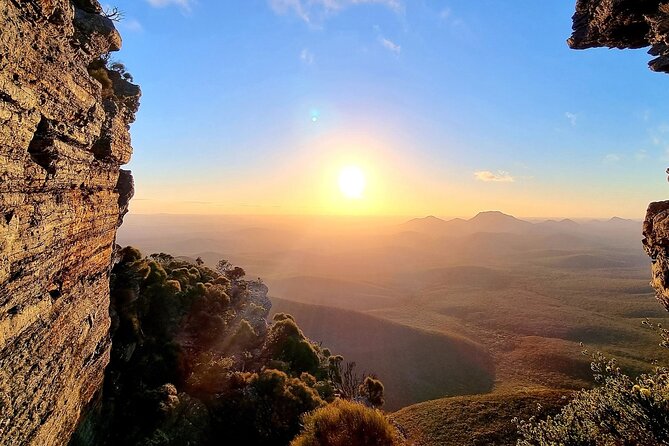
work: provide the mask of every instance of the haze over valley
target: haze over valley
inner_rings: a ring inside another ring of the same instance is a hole
[[[222,257],[245,269],[248,277],[260,277],[268,285],[274,311],[293,314],[307,336],[356,362],[359,369],[375,373],[383,380],[387,391],[386,409],[395,410],[419,402],[455,395],[516,392],[529,389],[578,389],[593,385],[588,356],[581,355],[580,341],[590,350],[598,349],[619,359],[624,368],[634,374],[649,369],[651,360],[661,356],[654,333],[641,325],[642,318],[660,319],[665,316],[653,298],[648,278],[649,261],[640,247],[641,221],[614,218],[607,220],[522,220],[497,211],[480,213],[469,219],[442,219],[431,216],[417,219],[342,217],[128,215],[117,242],[137,247],[146,253],[167,252],[194,261],[198,256],[213,267]]]

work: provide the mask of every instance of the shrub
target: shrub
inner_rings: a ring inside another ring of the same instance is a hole
[[[385,417],[379,410],[372,409],[360,404],[344,400],[338,399],[331,404],[316,410],[303,417],[303,431],[290,444],[290,446],[390,446],[405,444],[397,430]]]
[[[650,445],[669,444],[669,369],[657,368],[653,373],[642,375],[635,380],[622,373],[613,360],[607,360],[599,353],[594,356],[592,368],[602,385],[591,390],[583,390],[557,415],[541,421],[531,419],[527,422],[516,420],[522,439],[518,441],[518,446],[571,445],[577,446],[604,445]]]
[[[257,339],[257,334],[253,328],[250,324],[246,319],[242,319],[239,324],[235,332],[232,336],[230,341],[231,343],[231,347],[238,349],[243,349],[247,347],[251,343]]]
[[[215,424],[220,431],[216,434],[226,439],[226,444],[245,444],[258,446],[287,444],[299,432],[301,415],[325,405],[316,391],[301,379],[292,377],[281,371],[270,369],[265,369],[257,373],[235,373],[230,377],[229,390],[218,398],[219,404],[213,411],[216,418]]]
[[[366,400],[371,406],[376,407],[381,407],[384,403],[384,386],[381,381],[370,376],[367,376],[359,387],[359,392],[360,396]]]
[[[276,359],[288,362],[292,370],[297,373],[306,372],[317,375],[320,364],[320,359],[317,351],[315,347],[304,335],[291,316],[281,314],[276,315],[274,324],[270,327],[265,346],[265,351],[272,359]]]

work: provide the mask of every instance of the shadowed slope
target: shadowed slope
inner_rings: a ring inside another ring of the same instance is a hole
[[[320,306],[295,303],[273,297],[273,312],[285,312],[293,315],[307,336],[326,345],[357,364],[360,372],[365,371],[376,373],[383,382],[386,389],[386,410],[394,410],[409,404],[449,395],[461,395],[490,392],[494,381],[494,370],[491,358],[481,346],[465,338],[452,335],[431,333],[355,312]]]

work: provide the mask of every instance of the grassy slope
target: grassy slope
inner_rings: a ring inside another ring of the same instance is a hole
[[[517,439],[516,428],[512,421],[515,416],[525,420],[534,415],[539,416],[557,412],[570,392],[554,390],[536,390],[534,391],[447,398],[420,403],[400,410],[391,415],[391,419],[398,425],[416,446],[514,445]],[[541,403],[541,410],[537,407]]]
[[[356,361],[360,372],[366,371],[378,374],[386,387],[386,410],[394,410],[410,404],[449,395],[484,393],[490,391],[494,382],[494,370],[491,359],[480,345],[456,335],[430,333],[356,312],[303,304],[273,298],[272,312],[286,312],[294,315],[299,325],[307,336],[328,346],[334,353],[341,354],[349,361]]]

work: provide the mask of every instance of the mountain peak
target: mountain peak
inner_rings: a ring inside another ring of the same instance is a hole
[[[517,220],[516,218],[508,214],[506,214],[500,211],[495,210],[493,211],[483,211],[479,212],[476,216],[469,220],[472,221],[483,219],[512,219]]]
[[[441,224],[446,222],[442,219],[432,215],[427,215],[429,216],[414,218],[405,223],[410,224]]]

